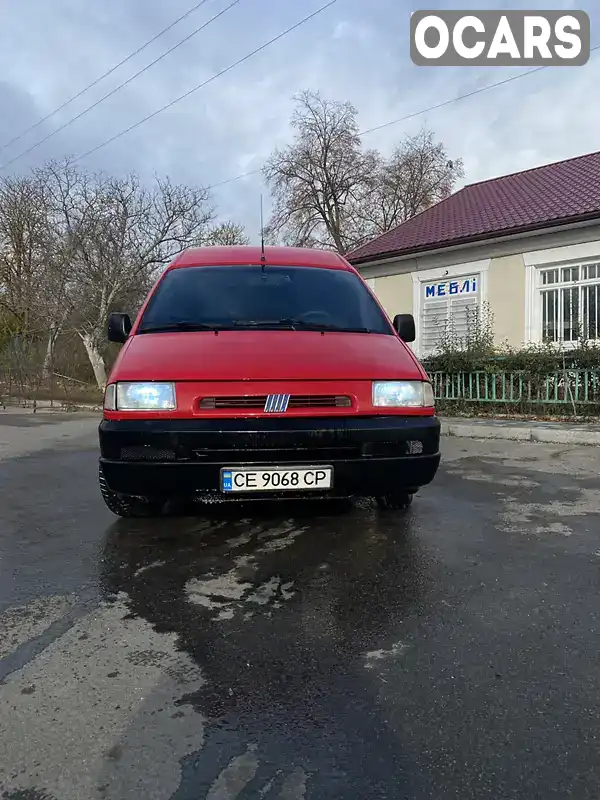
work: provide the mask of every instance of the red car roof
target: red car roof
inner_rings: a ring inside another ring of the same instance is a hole
[[[473,241],[483,240],[497,236],[536,230],[558,224],[600,218],[600,151],[466,186],[449,197],[346,255],[351,264],[356,264]]]
[[[193,248],[189,248],[178,255],[171,264],[169,268],[176,268],[192,266],[238,265],[248,264],[261,265],[261,246],[237,246],[217,246]],[[276,266],[300,266],[347,270],[355,271],[337,252],[318,249],[272,246],[265,247],[266,264]]]

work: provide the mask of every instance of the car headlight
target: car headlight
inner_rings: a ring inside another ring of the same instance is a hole
[[[172,410],[176,408],[176,400],[175,387],[173,383],[138,382],[119,382],[115,384],[110,384],[106,387],[104,403],[105,410],[143,411],[158,410]]]
[[[379,381],[373,383],[372,394],[372,406],[405,407],[434,407],[434,395],[432,385],[425,381]]]

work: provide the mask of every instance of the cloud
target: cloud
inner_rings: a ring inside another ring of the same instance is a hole
[[[505,68],[418,68],[410,61],[408,41],[410,13],[415,10],[409,0],[339,0],[334,6],[259,54],[151,120],[98,151],[81,163],[117,173],[133,169],[148,177],[158,172],[189,183],[213,184],[259,168],[273,147],[289,141],[292,95],[303,89],[318,89],[331,99],[350,100],[358,110],[362,130],[414,113],[522,71]],[[29,0],[28,4],[6,3],[0,7],[4,46],[0,51],[0,107],[0,145],[24,130],[137,48],[193,5],[193,0],[129,0],[106,0],[101,4],[82,4],[77,0]],[[364,136],[365,145],[388,152],[399,139],[426,124],[446,143],[450,156],[464,158],[467,183],[597,149],[600,109],[594,101],[600,79],[600,54],[582,68],[551,68]],[[275,0],[242,0],[230,11],[106,101],[9,168],[25,170],[51,157],[85,153],[243,56],[317,8],[323,0],[286,4]],[[228,5],[231,0],[211,0],[84,96],[0,153],[0,163],[5,163],[87,107]],[[257,236],[259,194],[266,191],[260,174],[216,188],[214,194],[220,214],[248,223],[250,235]],[[535,0],[527,8],[571,8],[573,3]],[[594,16],[596,0],[584,0],[576,5]],[[453,8],[452,1],[423,4],[432,9]],[[474,0],[461,5],[478,9],[489,4]]]

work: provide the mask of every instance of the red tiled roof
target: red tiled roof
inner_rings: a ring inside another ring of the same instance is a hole
[[[591,218],[600,217],[600,151],[466,186],[451,196],[346,255],[347,259],[354,264],[469,242]]]

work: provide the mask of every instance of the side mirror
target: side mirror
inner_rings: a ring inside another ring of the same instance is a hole
[[[402,340],[406,342],[414,342],[416,338],[416,332],[414,318],[412,314],[399,314],[394,317],[393,322],[393,326]]]
[[[109,315],[108,322],[108,339],[110,342],[123,343],[127,340],[132,327],[132,323],[129,314],[114,312]]]

